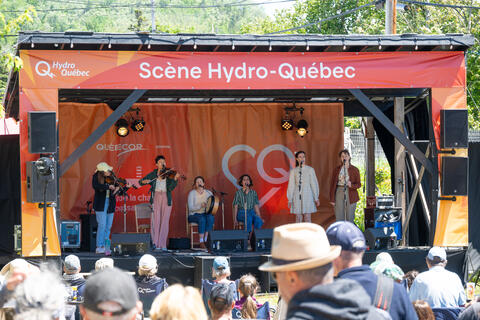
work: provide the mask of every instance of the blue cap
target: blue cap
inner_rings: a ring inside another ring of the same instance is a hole
[[[220,256],[222,257],[216,257],[213,262],[213,269],[217,270],[221,270],[229,268],[229,263],[226,257]]]
[[[348,221],[339,221],[332,224],[326,231],[327,236],[330,243],[330,245],[337,245],[341,246],[342,250],[351,251],[364,251],[366,248],[366,241],[364,236],[361,230],[354,224]]]

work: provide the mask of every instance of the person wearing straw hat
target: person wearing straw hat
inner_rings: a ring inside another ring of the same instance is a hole
[[[96,218],[98,225],[96,239],[96,254],[102,254],[109,255],[111,254],[110,247],[110,231],[113,221],[116,203],[115,194],[118,190],[118,187],[106,183],[105,178],[112,174],[113,167],[109,166],[106,162],[101,162],[97,164],[96,170],[92,178],[92,186],[95,192],[93,206],[96,214]]]
[[[287,319],[386,319],[371,304],[371,299],[363,288],[355,281],[348,279],[339,279],[334,281],[332,261],[340,255],[341,246],[331,246],[327,238],[325,231],[321,226],[311,223],[296,223],[281,226],[274,229],[271,256],[271,260],[260,266],[258,270],[272,272],[277,282],[280,296],[288,304]]]

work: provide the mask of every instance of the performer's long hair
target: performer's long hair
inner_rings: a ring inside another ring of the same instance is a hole
[[[97,176],[97,179],[100,184],[105,184],[105,175],[103,171],[98,171],[96,172]]]
[[[297,159],[299,155],[303,153],[305,156],[306,154],[304,151],[300,150],[301,151],[297,151],[295,154],[295,160],[296,166],[297,168],[300,164]]]

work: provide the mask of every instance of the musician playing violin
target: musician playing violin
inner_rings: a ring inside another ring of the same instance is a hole
[[[151,222],[151,233],[152,241],[156,250],[167,251],[166,245],[169,229],[169,221],[172,208],[172,192],[177,185],[177,181],[180,176],[180,173],[170,174],[174,172],[172,168],[167,168],[165,158],[162,154],[154,158],[157,168],[138,181],[141,186],[148,184],[150,185],[150,202],[153,206],[153,212]]]
[[[207,241],[208,233],[213,229],[214,221],[214,216],[211,214],[206,212],[207,208],[207,200],[213,194],[209,190],[205,189],[205,182],[203,176],[198,176],[194,179],[193,190],[189,191],[188,198],[188,213],[189,211],[188,222],[191,223],[198,223],[199,240],[201,249],[206,249],[205,241]]]
[[[114,215],[116,203],[115,195],[119,192],[120,186],[107,183],[107,180],[114,180],[113,168],[104,162],[100,162],[97,166],[94,174],[92,178],[92,186],[95,192],[93,207],[96,213],[96,218],[98,225],[96,240],[96,253],[100,254],[111,255],[110,244],[110,232]],[[127,187],[132,186],[128,182]]]

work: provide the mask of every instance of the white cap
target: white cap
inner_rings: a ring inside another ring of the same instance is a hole
[[[446,254],[446,252],[444,248],[438,247],[434,246],[436,247],[432,247],[429,251],[427,257],[430,260],[434,260],[435,257],[437,257],[441,259],[441,261],[445,261],[447,257]]]
[[[155,268],[156,266],[157,268],[157,261],[155,257],[149,254],[146,254],[142,256],[139,261],[139,266],[140,268],[150,270]]]

